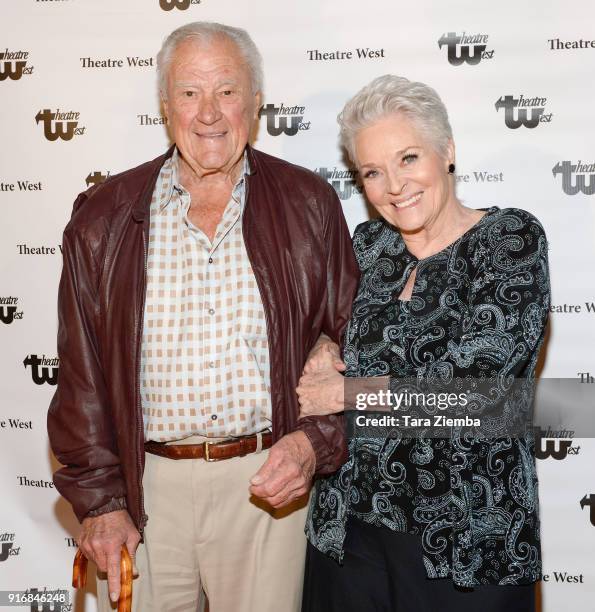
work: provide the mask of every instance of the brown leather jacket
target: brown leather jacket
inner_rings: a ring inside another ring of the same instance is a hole
[[[59,291],[58,353],[60,360],[58,384],[48,412],[48,430],[52,451],[64,466],[53,475],[56,488],[71,504],[79,520],[126,507],[141,534],[147,519],[143,504],[144,435],[139,389],[140,351],[145,292],[146,261],[150,202],[156,179],[165,160],[173,153],[173,147],[163,156],[113,177],[79,195],[63,237],[63,268]],[[358,279],[358,271],[340,204],[331,186],[311,172],[248,147],[250,167],[243,224],[246,247],[263,300],[269,336],[274,440],[298,428],[304,431],[315,449],[317,474],[334,472],[347,457],[342,416],[310,417],[297,422],[298,406],[295,389],[308,353],[322,332],[339,342],[350,313]]]

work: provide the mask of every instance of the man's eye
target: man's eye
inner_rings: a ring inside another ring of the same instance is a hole
[[[193,97],[195,93],[196,92],[191,91],[185,91],[183,95],[186,97]]]
[[[413,154],[408,154],[403,157],[402,160],[405,164],[409,164],[416,160],[419,157],[417,156],[419,155],[411,153]]]
[[[233,90],[224,90],[221,92],[223,96],[231,96],[233,94]]]

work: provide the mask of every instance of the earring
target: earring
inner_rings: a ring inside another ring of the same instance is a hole
[[[448,172],[449,174],[453,174],[455,171],[455,165],[454,163],[450,163],[448,167]]]

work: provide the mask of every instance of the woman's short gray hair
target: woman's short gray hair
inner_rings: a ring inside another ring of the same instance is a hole
[[[226,37],[234,43],[243,57],[250,70],[253,93],[262,91],[264,82],[262,57],[258,49],[248,33],[243,29],[214,22],[192,22],[176,29],[167,36],[157,56],[157,73],[159,89],[163,97],[167,98],[167,77],[173,55],[179,44],[192,39],[202,42],[209,42],[218,37]]]
[[[340,126],[341,143],[346,149],[350,159],[356,163],[354,145],[355,137],[359,131],[392,114],[401,113],[414,122],[418,130],[426,137],[438,154],[446,157],[448,141],[452,138],[452,132],[445,106],[436,91],[423,83],[411,81],[403,77],[392,75],[384,75],[375,79],[364,87],[347,102],[337,119]]]

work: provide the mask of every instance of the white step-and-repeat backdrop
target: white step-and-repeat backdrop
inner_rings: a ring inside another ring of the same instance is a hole
[[[67,503],[60,499],[50,480],[57,465],[48,447],[45,413],[56,383],[56,297],[61,264],[60,238],[77,193],[113,174],[157,156],[169,145],[156,91],[155,56],[164,37],[177,26],[196,19],[218,21],[247,28],[265,58],[265,97],[256,146],[318,172],[336,188],[351,230],[369,215],[354,174],[346,165],[337,144],[336,115],[348,97],[374,77],[390,72],[428,83],[439,91],[450,113],[457,149],[458,196],[470,207],[515,206],[532,211],[542,222],[549,237],[553,299],[550,334],[541,377],[575,379],[580,386],[595,382],[595,125],[593,121],[595,86],[595,4],[588,0],[569,3],[460,1],[322,0],[0,0],[0,127],[2,138],[0,185],[0,590],[69,589],[77,523]],[[595,610],[595,443],[578,432],[562,432],[566,440],[541,440],[539,465],[544,557],[541,607],[547,612]],[[93,585],[87,593],[76,593],[72,609],[94,611]],[[50,610],[57,607],[27,607],[15,609]]]

